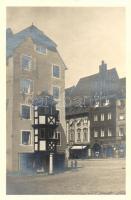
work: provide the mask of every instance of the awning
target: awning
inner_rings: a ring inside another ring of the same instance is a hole
[[[79,149],[80,150],[81,148],[81,150],[86,148],[88,146],[75,146],[75,145],[70,148],[76,150]]]

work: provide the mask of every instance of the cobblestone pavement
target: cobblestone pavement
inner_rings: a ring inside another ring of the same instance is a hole
[[[99,159],[97,160],[78,160],[78,166],[77,170],[71,170],[61,173],[48,176],[39,175],[31,176],[7,176],[7,194],[18,194],[16,195],[25,194],[62,194],[60,195],[66,194],[70,194],[68,195],[75,194],[125,194],[125,159]]]

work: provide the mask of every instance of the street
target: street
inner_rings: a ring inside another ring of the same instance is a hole
[[[126,173],[125,164],[125,159],[93,159],[91,160],[78,160],[78,168],[75,170],[68,170],[62,173],[51,175],[46,175],[24,176],[7,176],[7,194],[10,195],[17,194],[15,195],[28,194],[33,195],[46,194],[50,195],[51,194],[58,194],[62,195],[66,194],[70,195],[87,194],[85,195],[92,194],[125,194],[125,171]]]

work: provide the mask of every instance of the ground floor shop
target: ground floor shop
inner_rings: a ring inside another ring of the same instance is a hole
[[[46,152],[38,152],[34,153],[20,153],[19,156],[19,171],[27,173],[48,173],[49,171],[50,158],[50,154]],[[59,171],[64,170],[65,166],[65,154],[63,153],[54,153],[56,154],[52,154],[53,160],[53,171],[55,172]]]
[[[107,158],[114,157],[124,158],[126,154],[126,147],[125,142],[119,141],[115,142],[106,142],[108,143],[95,142],[89,145],[74,145],[70,147],[69,148],[69,158],[72,159],[80,159],[97,158]]]
[[[117,157],[124,158],[126,154],[126,147],[125,142],[117,141],[118,142],[113,142],[101,144],[99,143],[94,143],[92,146],[92,157],[99,158],[99,157],[102,158]]]

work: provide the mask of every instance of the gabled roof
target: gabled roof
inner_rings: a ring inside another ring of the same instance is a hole
[[[12,55],[14,50],[25,40],[30,37],[33,41],[35,43],[39,45],[42,45],[51,50],[56,50],[57,45],[48,37],[40,30],[36,27],[36,26],[32,25],[23,30],[15,34],[13,34],[10,28],[7,29],[7,33],[6,35],[7,43],[6,41],[7,45],[7,57],[11,56]]]
[[[119,77],[115,68],[111,68],[113,69],[106,70],[104,73],[100,73],[100,72],[93,75],[82,78],[79,80],[75,88],[73,89],[72,94],[73,96],[78,95],[85,95],[88,93],[88,89],[89,90],[93,92],[94,91],[96,86],[95,86],[99,81],[104,80],[106,81],[106,85],[107,84],[110,82],[114,81],[114,82],[119,80]]]

